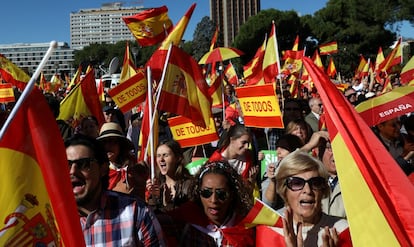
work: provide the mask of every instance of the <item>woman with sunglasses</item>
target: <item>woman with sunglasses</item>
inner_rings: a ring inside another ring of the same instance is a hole
[[[186,217],[190,218],[184,228],[179,246],[254,246],[254,229],[246,229],[241,226],[234,227],[246,216],[252,206],[253,198],[244,185],[242,179],[235,169],[233,169],[226,161],[215,161],[213,162],[208,162],[200,168],[199,172],[195,176],[193,187],[193,201],[196,205],[192,204],[192,214],[188,212]],[[197,215],[197,217],[190,217],[193,214]]]
[[[277,191],[285,201],[285,206],[283,222],[283,229],[275,227],[274,231],[280,234],[280,238],[284,241],[286,246],[352,246],[348,225],[347,221],[339,217],[331,216],[322,212],[322,199],[328,196],[330,192],[327,180],[328,174],[323,164],[317,159],[302,151],[298,150],[291,153],[282,160],[278,169],[276,177],[277,187]]]

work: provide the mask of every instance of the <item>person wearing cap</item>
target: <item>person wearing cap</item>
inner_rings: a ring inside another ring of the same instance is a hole
[[[145,191],[145,185],[146,177],[144,177],[148,172],[145,164],[136,164],[133,151],[134,147],[133,143],[128,139],[124,135],[120,125],[112,122],[102,124],[99,135],[97,139],[103,144],[109,160],[109,184],[108,189],[130,194],[136,194],[144,198],[143,191]],[[130,174],[134,171],[139,172],[138,174]],[[139,166],[141,167],[134,167]]]
[[[108,190],[108,158],[103,146],[99,141],[88,136],[78,134],[65,141],[66,152],[69,168],[69,173],[73,190],[73,195],[76,201],[81,226],[86,246],[166,246],[162,230],[160,225],[152,210],[146,206],[145,202],[137,197],[114,191]]]
[[[289,153],[301,148],[304,144],[301,139],[297,136],[292,134],[286,134],[281,136],[276,143],[277,159],[278,163],[270,163],[266,170],[266,174],[267,178],[262,183],[262,192],[263,190],[262,198],[264,202],[273,207],[277,209],[283,206],[283,202],[280,197],[276,193],[276,180],[274,179],[276,175],[276,171],[278,166],[285,156],[286,157]]]

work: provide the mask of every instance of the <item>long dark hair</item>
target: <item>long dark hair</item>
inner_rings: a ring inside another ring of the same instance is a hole
[[[170,148],[174,155],[177,159],[177,166],[176,170],[174,174],[174,178],[178,181],[179,180],[186,180],[191,178],[192,177],[187,168],[185,168],[185,160],[183,154],[182,148],[178,142],[172,139],[168,140],[165,140],[160,142],[157,148],[163,145],[168,146],[166,147]],[[162,176],[159,172],[159,179],[161,183],[166,181],[165,180],[165,176]]]

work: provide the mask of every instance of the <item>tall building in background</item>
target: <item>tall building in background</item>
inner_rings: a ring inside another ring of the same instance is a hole
[[[239,31],[241,25],[246,22],[248,18],[257,14],[260,10],[260,0],[210,0],[210,17],[213,22],[218,26],[221,33],[223,33],[224,46],[227,47],[231,46],[232,42]]]
[[[130,31],[123,21],[121,17],[133,15],[140,12],[145,9],[142,7],[123,7],[121,2],[112,3],[102,4],[101,8],[91,9],[82,9],[75,13],[70,13],[70,36],[71,40],[70,42],[71,48],[77,50],[94,43],[103,44],[103,43],[114,44],[123,40],[135,40]]]
[[[0,46],[0,54],[3,54],[8,59],[31,76],[35,71],[46,53],[50,46],[50,42],[48,43],[28,43],[2,44]],[[58,42],[58,46],[51,56],[43,71],[46,78],[48,81],[54,73],[63,74],[67,74],[71,75],[75,69],[72,66],[74,59],[74,53],[73,51],[66,42]]]

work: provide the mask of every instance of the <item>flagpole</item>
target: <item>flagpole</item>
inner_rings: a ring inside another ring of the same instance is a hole
[[[57,47],[57,42],[55,41],[51,41],[49,48],[40,63],[35,72],[30,79],[21,95],[13,108],[11,112],[0,131],[0,140],[2,139],[10,124],[14,118],[17,112],[34,87],[36,80],[39,76],[44,67],[48,61],[48,60],[54,51]]]
[[[158,87],[159,90],[157,90],[156,95],[156,100],[154,106],[154,114],[152,114],[152,105],[149,105],[151,113],[149,114],[150,120],[150,134],[152,131],[153,127],[158,104],[162,88],[164,83],[166,71],[168,64],[169,59],[171,55],[171,52],[173,43],[171,43],[168,50],[166,57],[166,59],[163,70],[162,74]],[[147,102],[151,97],[151,104],[152,102],[152,93],[151,95],[152,89],[152,80],[150,77],[148,80],[147,78],[148,84],[148,97]],[[147,153],[148,148],[150,140],[150,138],[149,137],[146,144],[145,153]],[[149,67],[146,69],[150,71],[150,68]],[[151,156],[153,159],[153,154]]]
[[[151,80],[152,82],[152,76],[150,67],[147,67],[147,75],[148,81],[147,88],[148,86],[147,93],[147,102],[149,109],[149,117],[152,122],[153,119],[153,114],[152,101],[153,103],[152,96],[152,85]],[[151,150],[151,165],[150,163],[151,171],[151,181],[153,181],[155,177],[155,173],[154,154],[154,144],[153,135],[154,131],[153,124],[150,125],[149,137],[148,139]],[[146,151],[147,153],[148,146],[148,142]],[[156,111],[155,109],[154,112]]]

